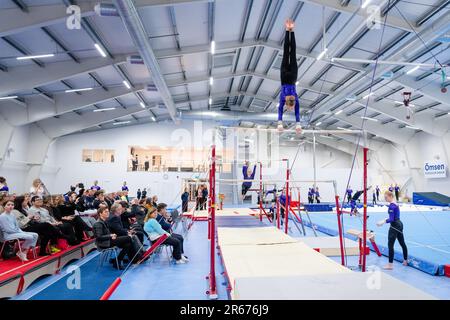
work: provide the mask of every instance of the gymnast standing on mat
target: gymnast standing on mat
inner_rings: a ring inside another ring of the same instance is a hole
[[[289,19],[285,21],[286,30],[285,35],[283,56],[280,71],[281,85],[280,99],[278,109],[278,131],[284,131],[282,117],[283,119],[284,105],[289,110],[295,109],[296,125],[295,130],[298,135],[303,131],[300,125],[300,120],[299,99],[296,90],[296,85],[298,74],[298,69],[296,57],[296,44],[294,32],[294,24],[293,20]]]
[[[403,251],[403,265],[406,266],[408,265],[408,250],[404,238],[403,225],[400,219],[400,211],[399,206],[395,203],[394,198],[394,193],[390,191],[386,191],[384,195],[386,202],[389,202],[388,212],[390,218],[382,220],[376,223],[380,227],[387,223],[391,224],[390,225],[388,236],[389,262],[383,269],[389,270],[393,270],[394,248],[394,244],[397,239]]]

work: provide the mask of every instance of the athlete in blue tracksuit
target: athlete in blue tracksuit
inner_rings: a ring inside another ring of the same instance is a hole
[[[283,121],[282,123],[284,108],[285,104],[289,108],[294,108],[296,120],[296,129],[297,133],[301,133],[300,118],[300,112],[299,99],[296,90],[296,85],[298,74],[298,67],[296,57],[296,45],[295,36],[293,30],[294,26],[294,22],[290,19],[286,21],[286,28],[284,44],[283,58],[280,70],[281,85],[280,97],[278,109],[278,130],[283,131]]]
[[[252,186],[252,182],[250,181],[254,180],[255,175],[256,171],[256,165],[254,165],[252,173],[249,176],[248,171],[249,166],[248,161],[243,167],[242,169],[243,177],[244,180],[249,180],[249,182],[243,182],[242,185],[242,196],[245,196],[248,191],[251,187]]]

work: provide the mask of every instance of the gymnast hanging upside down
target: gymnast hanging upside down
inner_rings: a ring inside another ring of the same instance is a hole
[[[359,214],[357,206],[357,201],[359,201],[359,199],[364,192],[364,190],[359,190],[361,191],[357,191],[353,196],[350,201],[351,208],[350,215],[351,216],[353,215],[358,216]],[[366,191],[372,188],[369,186],[366,190]]]
[[[295,36],[293,31],[294,27],[294,22],[289,18],[285,23],[286,28],[284,44],[284,49],[281,67],[280,70],[281,85],[280,99],[278,109],[278,130],[280,131],[284,130],[282,118],[283,118],[284,106],[286,106],[288,110],[294,109],[296,120],[296,131],[298,135],[303,131],[300,125],[300,112],[299,99],[296,90],[296,85],[298,73],[298,69],[296,57],[296,47]]]

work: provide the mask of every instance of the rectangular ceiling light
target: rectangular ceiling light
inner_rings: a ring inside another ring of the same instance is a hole
[[[114,122],[113,125],[121,125],[130,123],[132,121],[124,121],[120,122]]]
[[[113,107],[110,107],[110,108],[94,109],[93,112],[102,112],[114,110],[117,108]]]
[[[365,99],[369,98],[369,97],[374,95],[374,93],[372,92],[363,97],[363,99]]]
[[[215,53],[215,41],[213,41],[215,40],[211,41],[211,54],[214,55]]]
[[[413,68],[406,72],[406,74],[410,74],[416,71],[421,67],[419,66],[417,66]]]
[[[346,128],[340,127],[338,127],[336,128],[340,130],[351,131],[351,130]]]
[[[92,87],[88,87],[88,88],[72,89],[65,90],[66,93],[76,92],[89,91],[94,89]]]
[[[362,119],[366,120],[375,121],[373,122],[378,122],[378,119],[371,118],[367,117],[361,116]]]
[[[106,53],[105,52],[99,44],[95,43],[94,45],[95,47],[102,57],[106,57]]]
[[[213,77],[210,77],[209,80],[209,84],[212,86],[214,82],[214,81]]]
[[[415,130],[419,130],[421,129],[415,128],[417,127],[409,126],[408,125],[404,127]]]
[[[143,108],[145,108],[145,104],[142,102],[140,102],[140,106]]]
[[[213,104],[212,103],[212,98],[209,98],[209,105]]]
[[[372,0],[364,0],[364,1],[361,6],[362,9],[366,8],[371,1]]]
[[[33,55],[17,57],[16,59],[19,60],[25,60],[34,59],[45,58],[54,57],[54,54],[44,54],[40,55]]]
[[[129,81],[123,80],[123,83],[127,89],[131,89],[131,87],[129,83],[127,82]]]
[[[328,50],[328,48],[325,48],[317,57],[316,59],[319,60],[321,60],[324,56]]]
[[[4,100],[15,99],[19,97],[17,96],[6,96],[4,97],[0,97],[0,100]]]
[[[153,116],[151,117],[152,121],[156,122],[156,118]]]
[[[338,115],[342,113],[344,111],[342,109],[338,111],[334,114],[337,115]]]
[[[318,126],[319,126],[323,123],[321,122],[319,122],[315,125]]]

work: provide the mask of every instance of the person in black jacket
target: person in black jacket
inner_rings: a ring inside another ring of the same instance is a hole
[[[186,212],[188,211],[189,195],[188,189],[186,188],[184,192],[181,196],[182,204],[182,213]]]
[[[75,232],[76,242],[81,243],[84,239],[84,231],[88,232],[93,230],[92,228],[86,224],[80,216],[75,214],[76,206],[73,201],[65,202],[63,196],[57,196],[55,199],[55,204],[56,210],[53,211],[54,218],[58,221],[65,222],[71,224]]]
[[[202,206],[201,210],[206,210],[207,208],[207,204],[208,190],[206,186],[204,184],[203,187],[202,192],[202,196],[201,200],[202,202]]]
[[[111,206],[110,212],[110,216],[107,221],[109,227],[111,231],[115,233],[119,236],[131,235],[131,236],[135,235],[140,243],[134,247],[139,247],[143,243],[144,239],[144,234],[140,231],[135,229],[131,229],[128,227],[132,224],[128,223],[126,228],[124,225],[122,219],[122,215],[126,215],[129,219],[130,217],[129,213],[127,213],[125,208],[120,203],[116,203]]]
[[[103,207],[98,210],[98,214],[99,218],[97,222],[93,225],[94,234],[96,241],[96,245],[98,249],[105,249],[110,248],[115,246],[122,249],[117,257],[118,265],[114,259],[111,261],[116,269],[123,270],[122,262],[126,254],[130,260],[134,257],[132,247],[132,237],[129,235],[119,236],[116,234],[111,232],[106,222],[110,214],[108,207]]]

